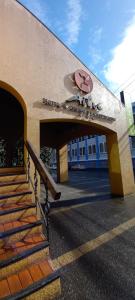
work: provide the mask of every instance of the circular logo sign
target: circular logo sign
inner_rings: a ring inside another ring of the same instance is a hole
[[[80,90],[86,93],[90,93],[92,91],[93,87],[93,83],[91,78],[89,74],[86,72],[82,70],[77,70],[74,75],[75,76],[75,80],[76,84]]]

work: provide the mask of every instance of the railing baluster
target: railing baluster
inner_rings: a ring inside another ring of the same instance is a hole
[[[49,240],[49,217],[50,205],[49,201],[48,188],[47,182],[46,181],[45,188],[45,194],[46,192],[45,203],[44,207],[46,218],[46,224],[47,236],[48,242]]]
[[[34,191],[35,201],[37,205],[37,198],[38,198],[37,194],[38,180],[38,176],[37,171],[35,166],[34,179]]]
[[[27,177],[28,181],[30,181],[30,155],[28,151],[27,164],[27,175],[28,179]]]
[[[46,233],[48,241],[49,241],[49,213],[50,209],[49,196],[49,190],[55,200],[60,198],[61,193],[57,191],[57,189],[55,183],[52,178],[43,164],[41,160],[37,155],[33,149],[32,145],[27,141],[26,141],[25,145],[27,149],[28,153],[26,168],[27,174],[27,178],[29,182],[30,182],[34,192],[35,199],[36,205],[36,210],[39,207],[42,219],[43,219],[46,229]],[[40,200],[38,196],[38,178],[39,174],[42,179],[45,189],[45,200],[43,206],[41,204]],[[34,183],[31,177],[30,170],[31,165],[30,164],[31,158],[32,160],[35,168],[34,173]]]

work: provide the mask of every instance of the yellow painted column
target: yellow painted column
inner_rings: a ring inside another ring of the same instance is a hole
[[[38,155],[40,156],[40,124],[39,120],[32,118],[28,117],[27,122],[27,139],[32,145]],[[34,183],[34,179],[35,167],[33,162],[31,158],[30,160],[30,174],[32,182]],[[40,193],[40,177],[38,174],[38,196]],[[34,194],[33,192],[33,201],[35,201]],[[32,185],[30,185],[31,190],[33,191]]]
[[[68,154],[67,145],[66,145],[60,149],[57,149],[57,182],[60,183],[68,181]]]
[[[27,138],[31,143],[35,149],[38,154],[40,153],[40,124],[39,120],[33,118],[29,118],[28,116],[27,123]]]
[[[130,148],[129,141],[128,133],[126,133],[122,136],[119,139],[116,133],[113,133],[109,135],[108,134],[107,139],[108,157],[109,167],[110,181],[112,194],[115,195],[120,195],[122,196],[130,194],[134,192],[135,192],[134,177],[132,163]]]

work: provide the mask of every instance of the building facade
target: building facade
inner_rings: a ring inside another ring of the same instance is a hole
[[[50,261],[49,250],[49,227],[48,216],[50,205],[48,198],[51,194],[54,200],[58,200],[61,194],[56,184],[40,159],[40,149],[47,147],[55,149],[57,154],[57,182],[64,182],[68,180],[67,146],[70,141],[86,136],[106,136],[106,142],[101,150],[105,151],[107,143],[108,157],[108,166],[111,191],[112,195],[124,196],[135,192],[135,187],[128,133],[129,129],[127,123],[125,107],[91,71],[39,20],[35,16],[16,0],[0,0],[0,125],[0,146],[1,150],[0,167],[0,196],[1,204],[0,219],[1,257],[0,290],[1,299],[53,299],[59,295],[61,291],[59,273],[53,269],[59,267],[58,262]],[[79,152],[76,148],[72,149],[74,158],[78,155],[82,160],[85,155],[89,159],[90,154],[97,155],[97,137],[96,142],[90,142],[87,138],[83,140]],[[41,206],[39,177],[41,178],[45,188],[43,207]]]
[[[13,167],[13,159],[14,153],[18,153],[16,146],[21,139],[25,141],[29,140],[39,154],[40,148],[44,146],[56,149],[57,155],[57,172],[58,181],[62,182],[68,179],[67,145],[70,141],[84,136],[95,135],[105,135],[108,152],[108,164],[112,194],[116,194],[123,195],[131,193],[134,189],[134,180],[129,142],[125,108],[119,99],[118,100],[91,71],[41,22],[16,0],[0,0],[0,34],[1,38],[0,57],[0,102],[1,106],[0,131],[1,141],[5,140],[6,156],[6,163],[4,167],[8,168]],[[95,150],[96,146],[93,143],[92,150],[96,156]],[[81,149],[81,158],[83,153],[84,149]],[[26,158],[24,150],[24,163]],[[86,151],[88,157],[90,152]],[[83,143],[87,143],[86,139]]]

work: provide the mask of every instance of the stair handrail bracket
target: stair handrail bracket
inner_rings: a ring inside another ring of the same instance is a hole
[[[26,146],[27,154],[26,172],[27,174],[28,180],[31,184],[34,192],[35,200],[37,207],[39,207],[41,215],[45,224],[47,236],[48,241],[49,239],[49,231],[48,216],[50,209],[49,196],[49,192],[50,192],[53,199],[55,200],[59,200],[61,196],[61,192],[57,190],[57,186],[52,177],[49,173],[47,169],[38,155],[35,150],[32,144],[27,140],[24,143],[25,148]],[[44,185],[45,189],[45,200],[43,204],[42,205],[38,196],[38,175],[39,175]],[[30,167],[31,167],[30,163],[30,159],[31,159],[34,165],[35,170],[34,175],[34,180],[32,180],[30,172]]]

